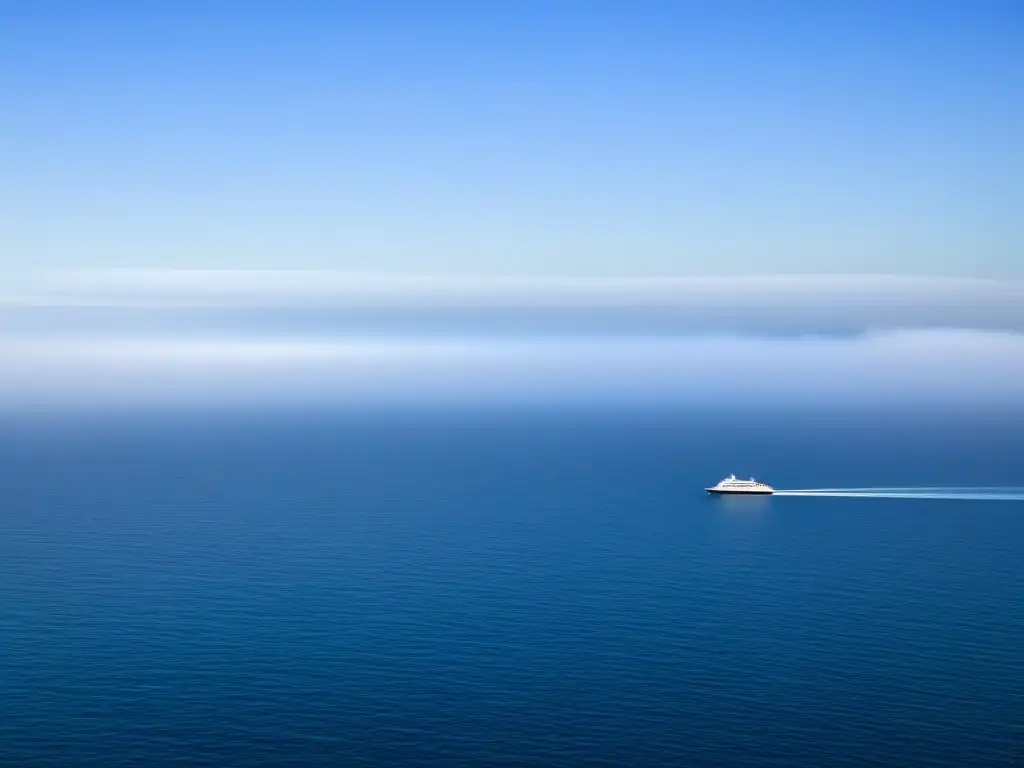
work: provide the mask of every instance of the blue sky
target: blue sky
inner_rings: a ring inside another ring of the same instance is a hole
[[[0,8],[0,88],[5,104],[0,130],[0,269],[119,267],[146,268],[315,268],[384,274],[583,277],[749,273],[874,273],[1024,277],[1024,11],[1017,2],[698,2],[336,3],[185,2],[161,4],[39,1]]]

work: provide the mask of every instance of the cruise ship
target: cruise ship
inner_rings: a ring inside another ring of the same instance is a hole
[[[712,494],[744,494],[765,495],[774,493],[774,489],[770,486],[760,482],[756,481],[752,478],[749,480],[738,480],[734,475],[730,475],[729,477],[721,481],[716,485],[705,490]]]

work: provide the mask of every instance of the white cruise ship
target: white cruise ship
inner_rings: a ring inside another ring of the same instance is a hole
[[[733,474],[729,477],[721,481],[716,485],[705,490],[709,493],[716,494],[754,494],[758,495],[773,494],[774,491],[772,487],[763,483],[756,481],[752,478],[749,480],[738,480]]]

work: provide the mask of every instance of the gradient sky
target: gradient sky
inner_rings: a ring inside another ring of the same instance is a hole
[[[318,268],[393,274],[592,276],[746,273],[888,273],[1024,277],[1024,7],[1018,2],[775,2],[568,2],[462,3],[226,2],[36,2],[0,6],[0,154],[0,269],[110,267]]]

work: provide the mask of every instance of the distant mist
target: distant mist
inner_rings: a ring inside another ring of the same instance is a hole
[[[884,329],[947,327],[1024,332],[1024,282],[893,276],[819,276],[533,279],[368,276],[319,271],[90,270],[8,275],[0,302],[6,328],[29,332],[71,329],[122,332],[141,329],[179,333],[278,334],[380,333],[386,335],[661,335],[719,332],[759,335],[829,334],[848,335]]]
[[[887,277],[684,278],[657,280],[524,281],[347,277],[327,272],[90,272],[18,276],[0,302],[0,407],[160,403],[197,404],[446,403],[516,402],[713,404],[810,403],[976,404],[1024,408],[1024,295],[1018,283]]]
[[[1024,406],[1024,335],[1001,332],[936,330],[882,332],[851,338],[770,339],[696,336],[676,339],[613,338],[492,340],[247,338],[174,339],[165,336],[120,338],[79,336],[9,339],[0,344],[0,403],[51,404],[157,402],[266,403],[552,401],[698,403],[862,403],[881,402],[977,404]]]

